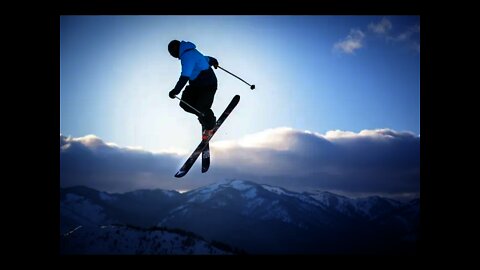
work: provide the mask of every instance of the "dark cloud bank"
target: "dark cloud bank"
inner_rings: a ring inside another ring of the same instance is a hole
[[[200,173],[199,159],[186,177],[178,179],[173,176],[184,161],[186,157],[173,153],[154,153],[142,150],[120,147],[103,141],[98,137],[91,135],[79,138],[60,136],[60,171],[62,187],[82,185],[109,192],[122,192],[140,189],[164,189],[187,190],[222,180],[235,178],[278,186],[297,191],[306,191],[314,189],[326,190],[351,196],[378,195],[409,199],[419,195],[420,177],[420,137],[408,132],[399,132],[387,129],[365,130],[358,133],[339,131],[332,131],[322,134],[295,130],[288,128],[277,128],[251,135],[236,141],[215,142],[211,144],[212,160],[210,171],[205,174]]]

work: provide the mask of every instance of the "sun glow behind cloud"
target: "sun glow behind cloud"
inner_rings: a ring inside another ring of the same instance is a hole
[[[399,132],[389,129],[363,130],[357,133],[350,131],[335,130],[329,131],[323,134],[306,130],[302,131],[287,127],[281,127],[277,128],[269,129],[256,133],[247,135],[237,140],[225,140],[211,143],[212,147],[216,151],[226,151],[234,147],[251,148],[266,148],[276,150],[284,151],[292,149],[295,145],[298,135],[307,135],[333,142],[345,140],[354,140],[360,138],[366,138],[374,140],[382,140],[393,139],[398,136],[417,138],[418,136],[411,132]]]

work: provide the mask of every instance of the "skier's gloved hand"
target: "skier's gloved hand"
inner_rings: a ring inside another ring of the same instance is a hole
[[[169,97],[173,99],[175,98],[175,95],[179,94],[188,81],[189,79],[189,77],[184,76],[180,76],[180,77],[174,89],[169,92]]]
[[[214,57],[209,57],[210,59],[209,64],[215,68],[216,69],[217,69],[219,64],[217,60],[218,59],[212,58]]]
[[[176,95],[180,93],[180,91],[178,91],[175,89],[171,90],[169,93],[169,97],[172,99],[174,99]]]

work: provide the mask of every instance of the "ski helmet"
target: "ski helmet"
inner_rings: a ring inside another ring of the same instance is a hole
[[[180,41],[176,40],[172,40],[168,45],[168,50],[172,57],[179,58],[179,53]]]

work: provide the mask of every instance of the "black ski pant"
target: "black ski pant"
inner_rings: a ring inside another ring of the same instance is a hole
[[[208,86],[203,86],[187,85],[180,98],[204,114],[203,118],[198,112],[197,112],[184,103],[180,101],[180,107],[182,107],[185,111],[196,115],[203,129],[213,129],[216,122],[216,118],[211,108],[217,88],[216,85]]]

